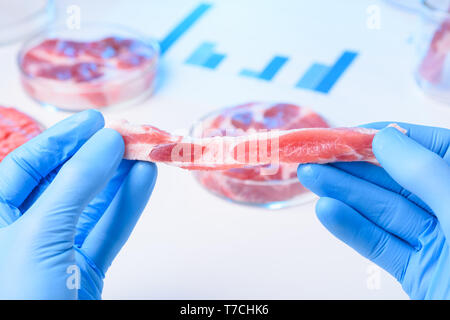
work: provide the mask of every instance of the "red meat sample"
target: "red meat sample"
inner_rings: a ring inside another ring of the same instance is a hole
[[[23,113],[13,108],[0,106],[0,162],[8,154],[15,149],[37,135],[42,131],[41,127],[35,120]]]
[[[151,126],[134,126],[125,121],[108,121],[106,125],[122,133],[125,143],[125,158],[132,159],[160,162],[196,171],[195,176],[203,186],[217,195],[242,203],[266,206],[277,203],[298,199],[307,191],[298,181],[296,171],[299,163],[325,163],[339,161],[363,161],[376,162],[371,146],[373,138],[377,130],[362,128],[329,128],[325,120],[316,113],[309,109],[290,104],[251,103],[232,108],[208,117],[193,130],[193,137],[175,136]]]
[[[22,81],[27,92],[36,100],[62,108],[72,110],[102,107],[119,103],[140,95],[151,88],[156,71],[157,55],[155,49],[137,40],[115,37],[109,37],[96,41],[86,42],[57,39],[48,39],[26,51],[21,59],[20,63],[23,74]]]
[[[208,136],[199,138],[175,136],[151,126],[132,125],[125,121],[109,121],[107,125],[121,133],[126,144],[125,158],[129,159],[159,162],[194,170],[220,170],[250,166],[271,165],[282,163],[321,163],[359,161],[376,162],[371,145],[374,136],[379,130],[356,127],[352,128],[306,128],[283,130],[270,130],[248,131],[234,135],[223,135],[223,131],[212,130],[215,136]],[[261,127],[262,122],[255,122],[252,126]],[[234,121],[233,118],[226,121]]]
[[[298,181],[296,172],[298,164],[283,163],[278,165],[268,165],[248,166],[220,171],[195,171],[194,175],[198,182],[208,190],[221,197],[240,203],[278,208],[303,202],[311,198],[311,194]],[[308,109],[290,104],[273,104],[251,103],[244,105],[230,108],[218,115],[210,117],[204,120],[201,136],[215,136],[214,131],[220,131],[222,135],[233,135],[234,131],[241,130],[248,132],[256,130],[266,130],[277,129],[284,130],[313,127],[328,127],[326,121],[317,114]]]
[[[450,21],[445,20],[439,27],[433,36],[429,47],[419,67],[419,73],[423,78],[429,82],[434,84],[439,83],[442,77],[442,73],[447,55],[450,51]]]

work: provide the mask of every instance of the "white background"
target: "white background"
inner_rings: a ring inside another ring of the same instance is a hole
[[[414,36],[417,30],[417,16],[377,1],[349,0],[336,1],[328,0],[304,1],[270,0],[210,0],[214,7],[168,51],[162,62],[158,87],[153,97],[140,105],[123,110],[105,113],[155,125],[168,131],[186,129],[202,115],[218,108],[255,100],[289,102],[312,107],[336,125],[348,126],[382,120],[411,122],[450,128],[450,108],[423,95],[413,79],[414,57]],[[136,229],[106,275],[103,297],[109,299],[125,298],[174,299],[336,299],[407,299],[399,284],[386,273],[381,271],[380,287],[372,291],[369,285],[371,263],[337,240],[321,226],[314,214],[314,203],[278,211],[269,211],[236,205],[218,199],[198,186],[189,172],[161,165],[155,191]],[[127,25],[160,40],[201,1],[196,0],[60,1],[58,3],[59,19],[65,21],[67,5],[76,4],[81,8],[81,22],[94,19]],[[0,47],[0,104],[17,106],[48,126],[69,114],[43,109],[26,96],[20,85],[16,60],[19,44]],[[359,56],[327,96],[293,87],[313,61],[330,65],[345,49],[358,51]],[[184,64],[188,56],[205,40],[217,43],[216,51],[228,55],[215,71]],[[241,68],[260,69],[276,54],[289,56],[290,60],[270,82],[237,76]],[[380,11],[380,30],[367,28],[367,7],[375,4]]]

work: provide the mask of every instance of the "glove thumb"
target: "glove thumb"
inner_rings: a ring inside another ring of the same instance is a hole
[[[400,132],[394,128],[390,127],[382,130],[375,136],[373,143],[373,151],[377,159],[383,167],[393,179],[397,181],[400,185],[420,198],[431,208],[439,220],[448,239],[450,239],[450,217],[447,200],[450,199],[450,167],[445,160],[435,153],[427,149],[415,141]]]
[[[123,156],[124,146],[122,136],[112,129],[101,129],[88,140],[61,168],[54,179],[47,188],[24,215],[25,220],[30,220],[40,236],[57,243],[70,241],[72,246],[77,222],[80,214],[93,198],[104,188],[115,172]]]

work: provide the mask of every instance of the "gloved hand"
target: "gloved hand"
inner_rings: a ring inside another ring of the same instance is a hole
[[[0,164],[0,299],[96,299],[101,297],[104,275],[114,258],[126,241],[146,204],[154,186],[157,170],[154,164],[122,160],[124,149],[123,139],[115,130],[102,128],[105,121],[100,113],[92,110],[82,112],[62,121],[9,154]]]
[[[373,151],[382,168],[366,163],[339,163],[331,165],[306,164],[298,167],[298,179],[308,188],[321,197],[315,206],[319,221],[336,236],[358,252],[389,272],[401,283],[404,290],[412,299],[450,299],[450,291],[450,130],[446,129],[404,124],[398,124],[408,130],[407,136],[392,128],[382,129],[375,137],[373,143]],[[380,129],[386,127],[387,123],[378,123],[367,126]]]

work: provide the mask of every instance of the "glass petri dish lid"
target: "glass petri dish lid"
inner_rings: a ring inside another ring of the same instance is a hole
[[[157,42],[123,26],[113,24],[84,22],[81,29],[70,29],[63,25],[54,25],[35,35],[26,42],[21,49],[18,56],[18,62],[23,86],[28,95],[43,106],[68,111],[78,111],[92,108],[117,107],[130,106],[140,102],[151,95],[154,87],[158,64],[160,48]]]
[[[55,16],[55,8],[53,0],[35,0],[31,1],[27,0],[0,0],[0,45],[6,45],[23,39],[31,35],[40,31],[51,22],[52,22]]]

